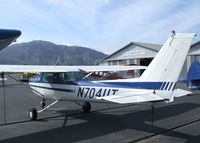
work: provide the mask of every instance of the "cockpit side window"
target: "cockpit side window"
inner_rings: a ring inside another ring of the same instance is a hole
[[[54,83],[59,84],[61,84],[66,83],[65,78],[65,73],[54,73]]]
[[[65,84],[70,83],[71,83],[75,81],[78,81],[83,79],[83,75],[82,77],[81,73],[77,72],[60,72],[58,73],[42,73],[41,76],[42,81],[47,83],[62,84],[67,83]]]
[[[71,81],[78,81],[83,80],[83,75],[79,72],[67,72],[66,74],[68,77],[68,79],[66,80]]]

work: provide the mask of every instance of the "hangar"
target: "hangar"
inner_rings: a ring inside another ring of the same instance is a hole
[[[98,62],[99,65],[143,65],[148,66],[149,64],[158,52],[162,46],[163,45],[158,44],[146,43],[136,42],[132,42],[113,53]],[[185,78],[187,74],[187,72],[192,62],[196,60],[200,61],[200,41],[197,42],[191,45],[191,47],[184,65],[180,78]],[[134,77],[139,77],[142,73],[144,71],[137,71],[134,73]]]

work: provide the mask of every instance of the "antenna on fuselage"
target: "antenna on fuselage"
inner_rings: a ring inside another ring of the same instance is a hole
[[[54,65],[55,67],[58,63],[60,58],[60,56],[58,56]]]

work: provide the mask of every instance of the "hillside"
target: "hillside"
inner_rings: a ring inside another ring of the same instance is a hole
[[[26,64],[39,65],[89,65],[94,65],[96,61],[101,59],[106,56],[106,55],[100,52],[84,47],[75,46],[57,45],[53,43],[45,41],[32,41],[32,42],[16,44],[10,46],[1,51],[0,52],[0,64],[23,64],[28,65]]]

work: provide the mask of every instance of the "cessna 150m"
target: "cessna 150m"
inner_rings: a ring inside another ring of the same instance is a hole
[[[99,71],[111,71],[143,69],[145,67],[119,66],[36,66],[14,65],[0,65],[0,73],[15,72],[40,72],[39,75],[29,80],[29,85],[33,91],[43,99],[41,103],[42,110],[37,110],[34,108],[29,111],[29,116],[31,120],[36,120],[38,113],[44,111],[48,108],[55,104],[59,101],[79,101],[84,102],[82,107],[85,112],[89,112],[91,108],[90,102],[110,102],[122,104],[137,103],[146,102],[165,101],[172,102],[174,99],[174,97],[180,97],[189,94],[190,92],[179,89],[174,89],[186,57],[195,34],[191,33],[177,33],[173,32],[172,34],[163,46],[159,52],[141,76],[140,78],[134,79],[103,80],[97,81],[91,81],[87,80],[87,76],[83,77],[80,73],[80,71],[92,72]],[[54,102],[47,106],[46,106],[44,101],[48,99],[55,100]]]

